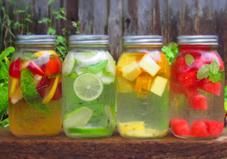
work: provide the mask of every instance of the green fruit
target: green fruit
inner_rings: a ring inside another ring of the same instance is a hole
[[[80,127],[84,127],[89,121],[92,116],[93,112],[92,110],[86,107],[82,107],[80,108],[75,110],[71,112],[66,115],[63,122],[64,128],[68,129],[71,128]]]
[[[65,59],[63,63],[63,71],[62,69],[63,75],[69,75],[73,70],[75,64],[75,60],[73,54],[69,53]]]
[[[103,85],[101,80],[93,74],[89,73],[85,73],[85,74],[80,75],[74,82],[73,86],[75,94],[82,100],[87,101],[92,101],[98,98],[101,94],[103,90]]]
[[[97,73],[103,70],[106,66],[108,62],[109,61],[105,60],[103,61],[102,61],[94,65],[92,65],[87,68],[88,70],[89,71],[93,73]]]

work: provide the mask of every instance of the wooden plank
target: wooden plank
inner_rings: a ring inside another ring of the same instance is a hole
[[[201,159],[225,159],[227,155],[227,140],[183,140],[174,138],[170,136],[163,139],[146,139],[142,140],[136,139],[130,139],[122,138],[118,136],[114,136],[109,138],[95,139],[80,139],[74,140],[66,137],[62,135],[54,137],[34,138],[32,140],[29,138],[17,138],[5,132],[1,132],[0,149],[0,159],[22,159],[26,158],[33,159],[47,159],[75,159],[73,158],[81,159],[90,159],[88,158],[97,159],[148,159],[161,159],[165,158],[184,159],[198,158]]]
[[[93,15],[94,19],[93,20],[93,34],[107,34],[108,17],[108,0],[94,0],[94,4],[93,8],[94,6]]]
[[[122,6],[122,0],[110,0],[109,20],[108,23],[108,33],[110,37],[110,48],[111,52],[115,59],[117,59],[120,55],[122,51],[121,39],[122,35],[122,26],[123,28],[122,19],[123,9]]]
[[[93,13],[94,7],[93,9],[94,4],[94,1],[92,0],[79,0],[79,12],[78,10],[80,24],[81,28],[80,27],[80,32],[83,34],[92,34],[93,32]]]

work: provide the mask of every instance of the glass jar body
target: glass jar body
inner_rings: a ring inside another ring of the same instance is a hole
[[[14,135],[19,136],[50,136],[58,134],[61,130],[62,118],[61,95],[61,61],[60,59],[54,50],[53,46],[43,47],[40,45],[30,45],[24,46],[18,46],[14,55],[11,62],[9,72],[9,112],[10,130]]]
[[[125,137],[134,138],[159,138],[164,136],[168,133],[169,113],[168,99],[169,95],[169,77],[170,75],[169,64],[164,54],[160,50],[160,46],[152,47],[153,46],[145,47],[141,46],[136,48],[129,48],[125,49],[118,62],[117,67],[117,112],[118,130],[121,136]]]
[[[63,125],[65,134],[70,137],[75,138],[91,138],[104,137],[111,136],[115,128],[116,123],[115,118],[115,62],[107,49],[108,48],[88,48],[72,48],[68,54],[64,62],[63,67],[63,96],[64,114],[64,118]]]
[[[210,138],[214,138],[220,136],[222,133],[224,124],[223,121],[224,112],[223,108],[224,102],[223,97],[224,75],[224,63],[217,51],[215,46],[205,45],[189,45],[185,44],[180,46],[179,55],[176,60],[173,64],[171,70],[171,82],[170,86],[171,94],[170,98],[171,112],[171,120],[170,125],[172,133],[176,136],[182,138],[195,138],[199,139]]]

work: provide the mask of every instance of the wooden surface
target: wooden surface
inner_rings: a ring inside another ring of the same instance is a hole
[[[202,159],[227,159],[227,139],[223,139],[219,138],[218,140],[200,141],[191,140],[189,141],[177,139],[170,136],[164,139],[149,140],[129,139],[122,138],[116,135],[110,138],[85,140],[79,139],[70,139],[62,135],[56,137],[40,138],[33,139],[25,138],[17,138],[13,136],[6,132],[2,133],[1,131],[0,144],[0,159],[173,159],[191,159],[195,158]]]

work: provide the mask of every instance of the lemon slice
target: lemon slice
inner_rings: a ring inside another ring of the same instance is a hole
[[[35,53],[34,54],[35,57],[40,57],[44,55],[57,55],[57,53],[55,51],[51,50],[41,50],[43,51],[39,51]]]
[[[79,127],[82,127],[86,125],[92,116],[93,112],[92,110],[86,107],[80,107],[82,108],[78,108],[71,112],[67,114],[66,115],[63,122],[64,128],[67,129]]]
[[[81,75],[74,81],[74,85],[73,86],[75,94],[82,100],[87,101],[92,101],[98,98],[101,94],[103,90],[103,86],[102,81],[95,75],[90,73],[86,73]]]

